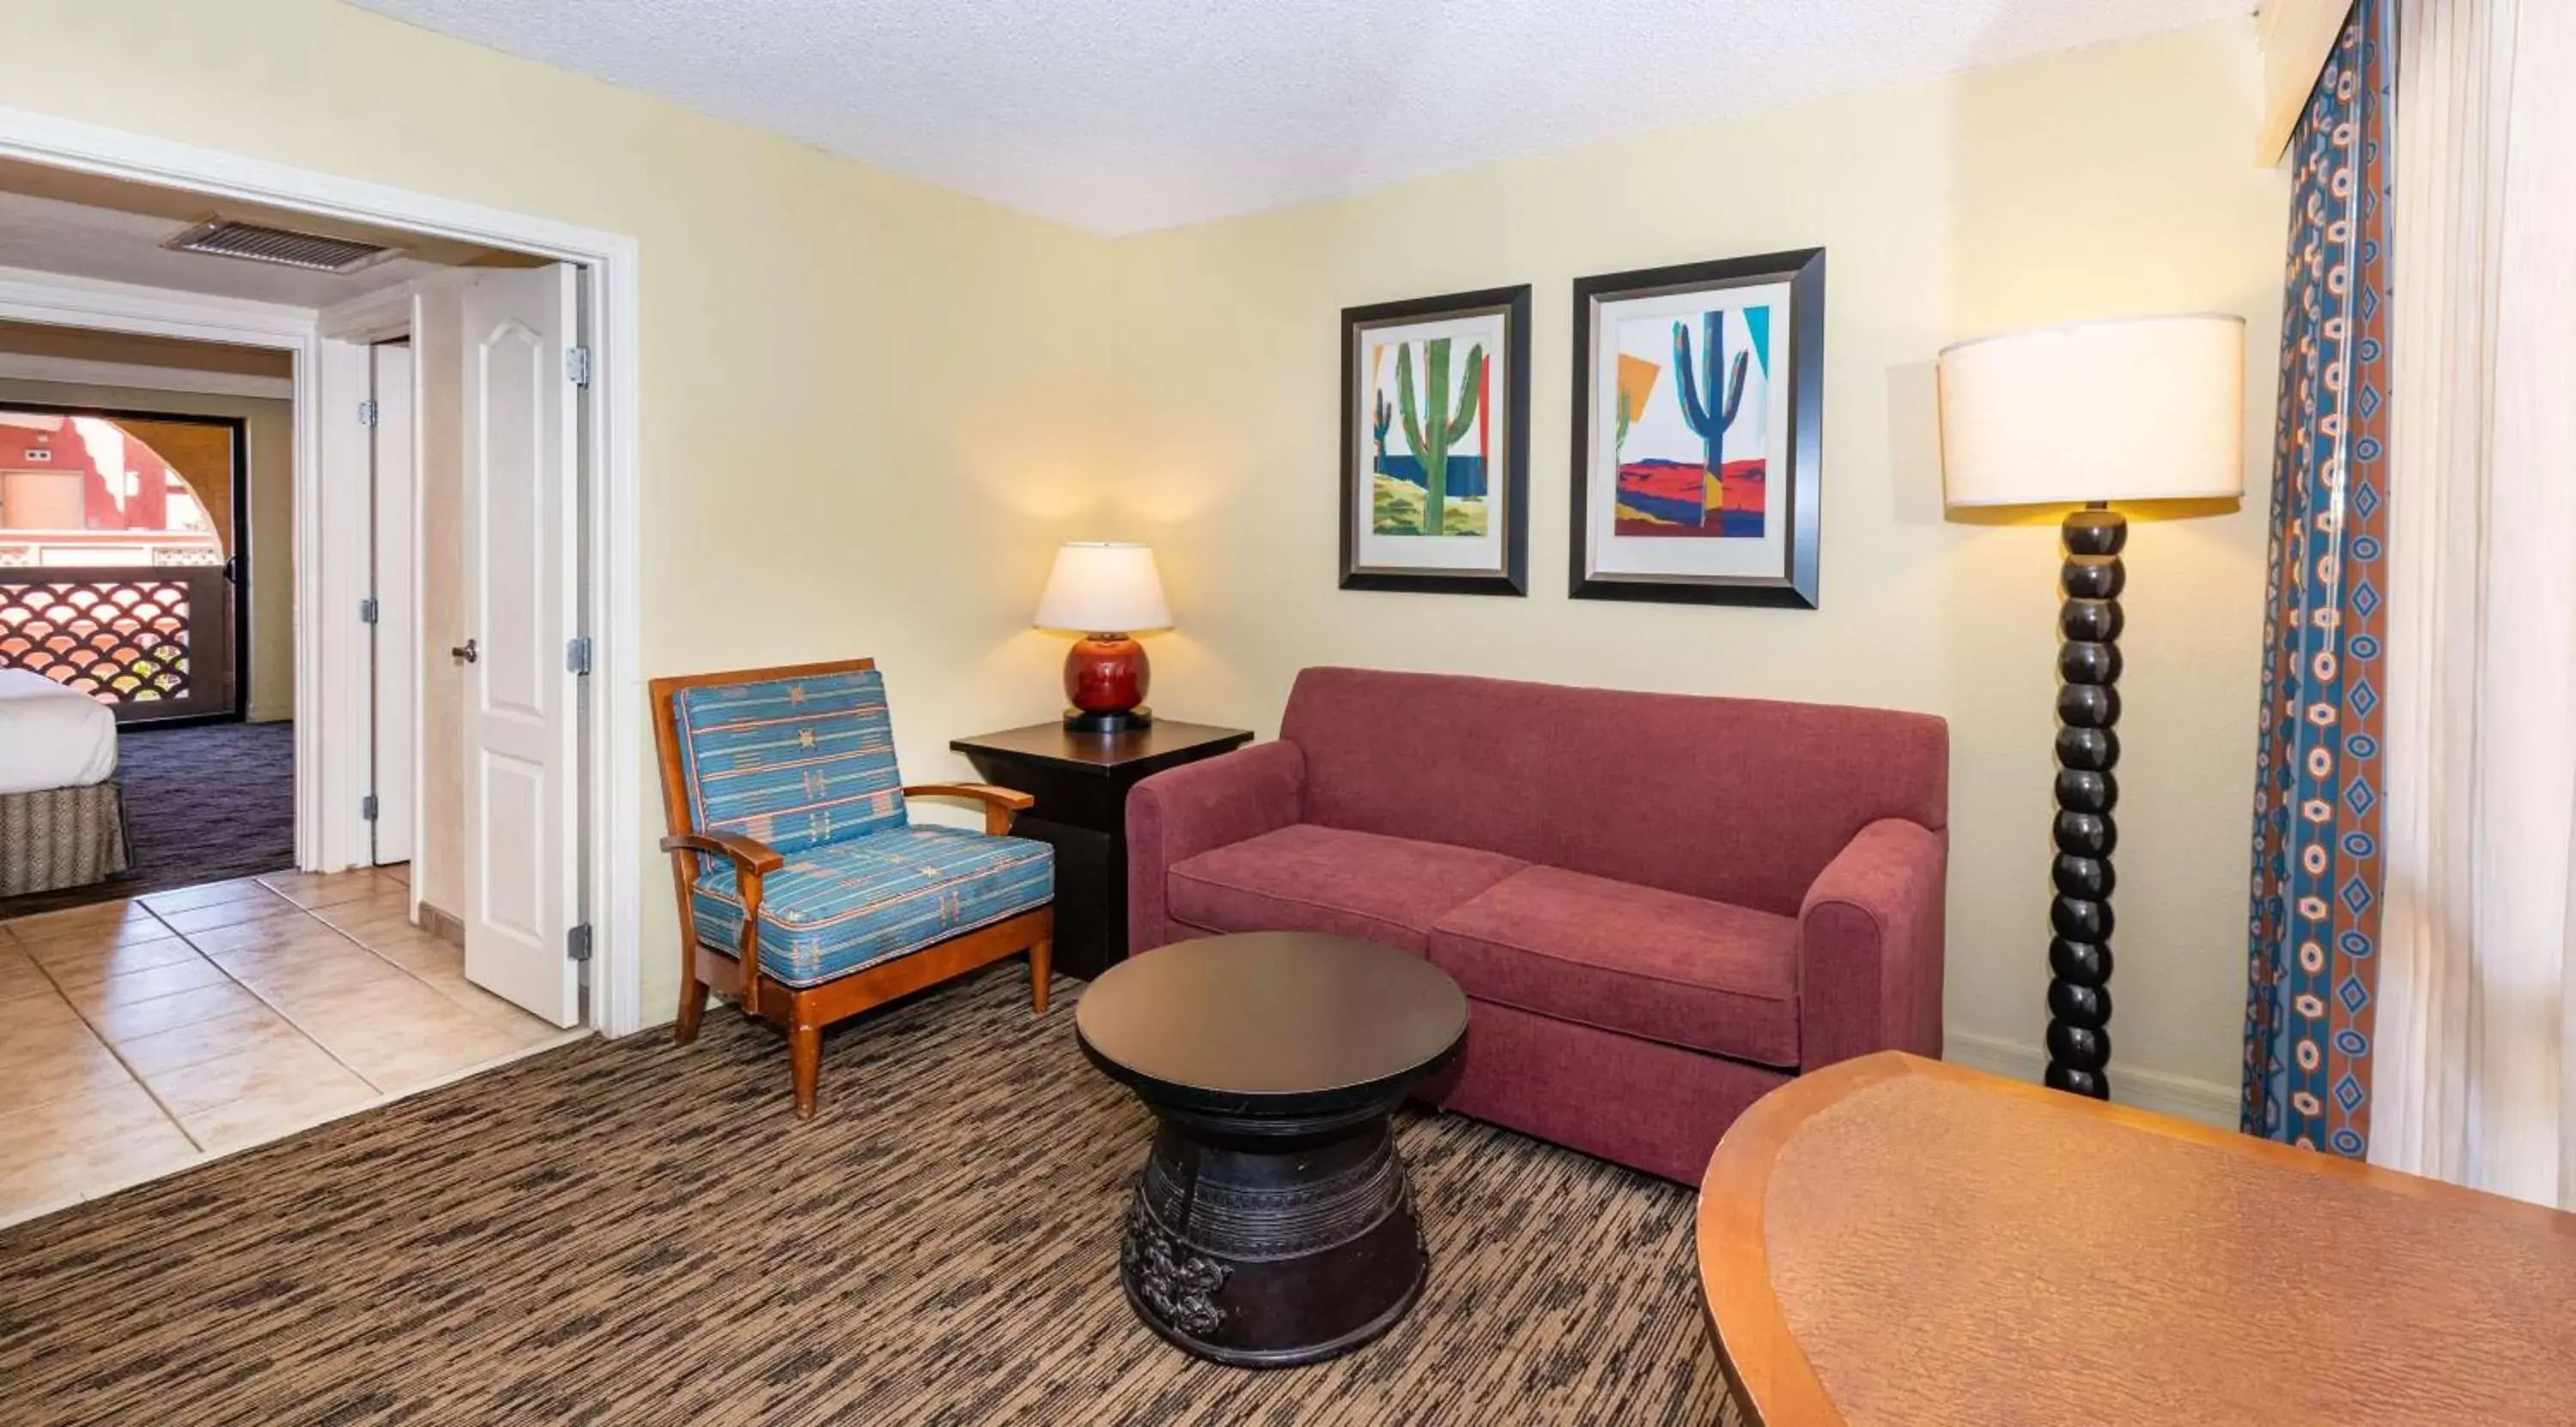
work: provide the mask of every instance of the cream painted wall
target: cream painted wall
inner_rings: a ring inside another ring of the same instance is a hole
[[[1052,545],[1068,537],[1105,448],[1102,362],[1108,252],[1105,240],[325,0],[14,0],[8,11],[12,106],[634,235],[642,243],[642,654],[647,674],[873,654],[888,674],[904,766],[922,780],[956,771],[946,739],[1042,714],[1051,654],[1019,637]],[[647,857],[646,1015],[670,1016],[678,955],[666,860]],[[638,790],[658,829],[658,786]]]
[[[638,235],[644,244],[644,660],[654,673],[873,653],[888,670],[904,766],[916,780],[956,772],[947,737],[1049,715],[1062,641],[1023,628],[1057,540],[1145,538],[1160,550],[1181,629],[1153,640],[1160,707],[1272,730],[1294,671],[1313,662],[1365,663],[1931,709],[1952,720],[1954,846],[1949,1007],[1954,1052],[2004,1060],[2039,1039],[2056,552],[2051,528],[1954,523],[1939,503],[1932,359],[1945,342],[2032,322],[2210,308],[2249,318],[2248,452],[2256,495],[2232,515],[2140,524],[2132,541],[2116,1077],[2222,1103],[2237,1063],[2246,831],[2264,542],[2262,506],[2287,183],[2248,161],[2261,83],[2251,20],[1893,91],[1485,167],[1346,200],[1111,243],[321,0],[21,0],[11,11],[15,105]],[[1810,613],[1571,603],[1564,599],[1569,281],[1582,274],[1812,244],[1830,247],[1823,611]],[[1514,601],[1338,592],[1334,587],[1337,311],[1345,305],[1526,281],[1536,284],[1533,597]],[[647,1014],[666,1015],[677,952],[662,863],[648,860]]]
[[[250,481],[251,626],[248,718],[261,722],[292,719],[295,710],[293,456],[294,429],[291,404],[287,401],[79,384],[0,379],[0,400],[184,415],[232,417],[244,420]],[[143,365],[144,350],[129,355]]]
[[[2130,548],[2114,1081],[2213,1114],[2232,1096],[2241,1022],[2246,845],[2266,535],[2264,510],[2287,184],[2249,159],[2261,89],[2250,20],[1884,93],[1484,167],[1341,201],[1126,240],[1119,246],[1131,426],[1115,488],[1085,528],[1159,549],[1180,629],[1151,643],[1160,708],[1272,730],[1295,670],[1324,661],[1471,672],[1614,686],[1888,705],[1944,714],[1954,738],[1948,1012],[1954,1055],[2011,1064],[2042,1032],[2057,560],[2053,513],[2016,527],[1945,519],[1937,467],[1935,354],[1947,342],[2025,324],[2194,309],[2241,313],[2250,324],[2246,445],[2253,496],[2229,515],[2138,524]],[[1813,245],[1829,249],[1822,609],[1814,613],[1568,601],[1571,280],[1586,274]],[[1532,595],[1522,600],[1336,590],[1338,308],[1526,281],[1534,284]]]

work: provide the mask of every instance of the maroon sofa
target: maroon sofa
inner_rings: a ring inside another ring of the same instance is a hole
[[[1456,978],[1471,1000],[1470,1033],[1453,1069],[1424,1092],[1440,1105],[1675,1180],[1696,1182],[1719,1135],[1752,1100],[1801,1071],[1886,1048],[1941,1053],[1947,725],[1932,716],[1846,707],[1620,692],[1432,675],[1315,667],[1298,677],[1277,740],[1149,777],[1127,803],[1131,951],[1218,932],[1297,928],[1358,936],[1426,955]]]

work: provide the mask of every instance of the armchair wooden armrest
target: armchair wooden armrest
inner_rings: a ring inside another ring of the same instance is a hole
[[[726,857],[735,864],[740,875],[758,877],[783,866],[783,855],[767,845],[742,834],[723,832],[688,832],[672,834],[663,838],[658,846],[665,852],[693,851]]]
[[[660,850],[676,853],[692,851],[727,857],[736,867],[738,896],[745,910],[736,954],[743,979],[743,1005],[756,1010],[760,1006],[762,974],[758,954],[759,918],[764,891],[763,877],[784,865],[783,854],[756,839],[741,834],[717,831],[672,833],[661,840]],[[683,947],[695,941],[684,910]]]
[[[985,805],[985,831],[991,835],[1003,835],[1010,831],[1017,813],[1034,806],[1035,797],[1024,792],[981,783],[943,783],[905,786],[902,791],[906,797],[954,797],[979,801]]]

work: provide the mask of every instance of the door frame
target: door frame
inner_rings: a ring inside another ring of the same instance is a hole
[[[593,378],[581,397],[590,433],[580,478],[587,517],[581,561],[594,668],[582,718],[587,770],[575,849],[593,948],[586,1024],[610,1036],[641,1028],[643,704],[640,640],[640,244],[632,237],[0,105],[0,155],[56,167],[509,249],[579,265]],[[0,317],[283,348],[293,354],[296,413],[296,593],[298,610],[329,611],[329,591],[353,587],[323,528],[322,433],[314,388],[322,339],[313,310],[0,270]],[[297,764],[319,769],[324,725],[353,727],[366,666],[322,662],[320,619],[298,619]],[[323,768],[321,777],[298,777],[298,862],[325,871],[354,865],[356,795],[325,802],[349,776]],[[354,622],[355,601],[338,607]]]
[[[377,415],[370,427],[370,584],[379,609],[369,629],[370,779],[379,796],[378,818],[368,827],[371,860],[376,864],[417,862],[425,830],[425,814],[419,795],[426,755],[422,730],[426,705],[421,566],[423,502],[419,486],[425,438],[418,415],[423,381],[411,332],[368,344],[369,390]],[[409,880],[409,911],[417,922],[421,895],[417,877]],[[388,381],[388,363],[393,352],[401,353],[395,380]],[[399,857],[389,856],[388,828],[395,828]],[[388,758],[389,723],[397,730],[397,744]]]
[[[376,540],[381,533],[375,505],[374,432],[353,419],[358,389],[373,394],[373,348],[387,341],[419,341],[424,292],[457,278],[444,273],[317,311],[316,389],[325,429],[319,451],[326,492],[350,490],[348,472],[365,470],[369,497],[363,504],[344,499],[323,518],[345,540],[361,528],[371,553],[368,562],[340,562],[344,586],[323,597],[345,607],[374,594],[379,596]],[[412,790],[408,835],[415,855],[428,838],[419,790],[425,779],[425,696],[418,659],[422,646],[422,508],[419,492],[423,434],[419,418],[421,373],[415,364],[412,386],[411,507],[407,514],[409,584],[402,602],[412,629],[411,739],[408,754]],[[364,741],[335,744],[356,787],[369,791],[377,788],[377,687],[378,627],[334,627],[340,657],[369,670],[369,677],[350,683],[352,726],[341,729]],[[350,826],[357,843],[351,866],[373,863],[376,829],[361,821]],[[409,914],[417,921],[423,899],[417,877],[407,880]]]
[[[251,525],[250,472],[248,457],[248,422],[243,418],[64,403],[0,401],[0,409],[46,415],[83,416],[112,421],[135,420],[170,424],[226,427],[231,433],[230,464],[233,547],[228,558],[237,562],[239,574],[231,583],[234,593],[227,634],[232,694],[228,707],[218,712],[119,723],[119,727],[177,728],[246,721],[250,700],[251,630],[250,605],[253,589],[251,555],[258,538]]]

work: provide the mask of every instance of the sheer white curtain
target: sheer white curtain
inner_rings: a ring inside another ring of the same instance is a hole
[[[2576,1208],[2576,762],[2576,84],[2576,0],[2405,0],[2400,9],[2392,250],[2392,379],[2384,929],[2370,1147],[2372,1161],[2537,1201]]]

